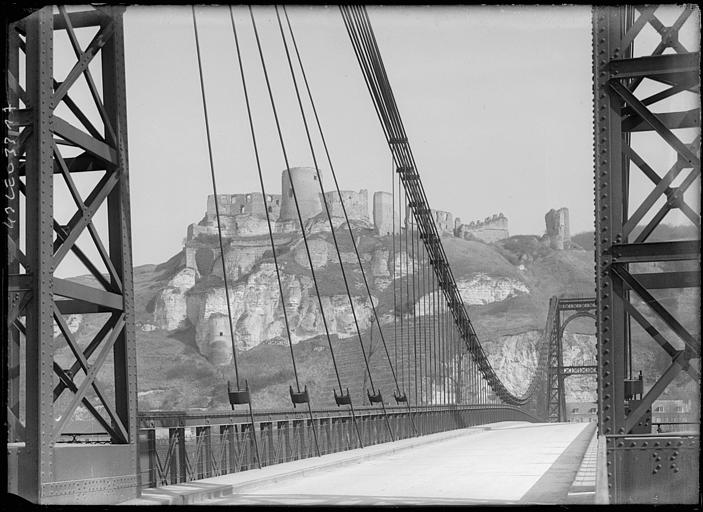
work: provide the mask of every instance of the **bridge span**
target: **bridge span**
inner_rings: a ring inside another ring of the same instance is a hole
[[[144,490],[140,498],[124,504],[146,504],[299,505],[403,505],[540,504],[595,503],[595,423],[531,423],[520,421],[503,421],[331,454],[179,484]]]
[[[240,299],[233,287],[242,274],[235,272],[224,247],[234,247],[220,208],[212,135],[219,129],[207,113],[222,109],[205,87],[221,80],[206,71],[198,35],[207,33],[206,14],[191,5],[186,37],[194,42],[191,58],[179,55],[178,80],[191,73],[199,79],[198,111],[202,115],[187,120],[202,125],[215,215],[204,220],[212,235],[207,273],[199,274],[197,285],[221,298],[224,313],[210,311],[210,319],[226,318],[218,338],[231,340],[231,364],[209,382],[232,410],[218,409],[216,400],[205,411],[166,411],[139,408],[138,365],[145,372],[138,348],[140,314],[148,313],[152,303],[134,287],[123,6],[48,6],[14,15],[3,25],[7,90],[3,115],[5,219],[0,224],[0,329],[3,331],[3,394],[8,406],[0,408],[7,429],[7,492],[37,504],[204,501],[209,503],[562,503],[595,499],[592,464],[598,465],[598,501],[611,503],[695,503],[699,499],[699,411],[677,420],[652,415],[677,396],[700,402],[700,10],[694,5],[593,7],[592,16],[594,297],[584,297],[568,284],[551,296],[544,329],[532,352],[537,357],[531,373],[517,387],[495,367],[470,315],[460,287],[460,266],[453,267],[442,240],[445,232],[432,209],[420,176],[440,172],[420,160],[416,161],[398,105],[425,100],[395,96],[367,10],[362,6],[340,6],[339,13],[392,162],[390,198],[381,202],[392,229],[384,231],[389,275],[378,287],[356,223],[350,223],[325,133],[323,120],[344,116],[317,108],[287,7],[221,9],[232,43],[218,48],[235,66],[261,198],[274,198],[266,191],[260,157],[273,148],[287,178],[281,183],[293,205],[290,218],[271,219],[273,206],[263,208],[261,250],[274,277],[266,301],[277,305],[284,321],[271,322],[267,341],[287,345],[290,359],[248,367],[237,356],[249,345],[240,339],[232,312]],[[597,411],[597,444],[592,425],[568,424],[564,379],[584,374],[596,375],[594,412]],[[591,318],[595,324],[595,358],[568,362],[561,345],[565,327],[576,318]],[[324,362],[305,373],[293,318],[305,318],[317,307]],[[329,326],[347,303],[352,323],[345,353]],[[308,283],[311,309],[299,309],[300,300],[288,300],[291,277],[303,277]],[[313,256],[322,228],[336,266],[317,261]],[[285,380],[276,388],[254,380],[268,364]],[[512,311],[495,308],[496,316],[479,331],[488,335]],[[467,155],[483,142],[467,136],[453,151]],[[342,137],[346,150],[355,154],[370,150],[356,138]],[[274,234],[290,233],[299,251],[276,243]],[[681,230],[665,225],[670,212],[691,225]],[[147,142],[154,164],[162,162],[166,150]],[[88,279],[66,277],[72,263],[84,267]],[[73,329],[71,317],[81,315],[94,329]],[[460,97],[478,96],[474,77]],[[287,128],[298,122],[300,139],[288,139]],[[573,120],[563,117],[559,130],[572,133]],[[286,409],[263,410],[263,404],[286,402]],[[228,163],[245,182],[241,160]],[[187,392],[200,385],[195,375],[183,387]],[[485,167],[493,172],[505,164],[497,158]],[[295,167],[298,157],[312,162],[313,168]],[[487,192],[473,185],[467,200]],[[322,170],[334,190],[323,190]],[[327,192],[340,199],[329,208]],[[352,109],[340,93],[337,104]]]

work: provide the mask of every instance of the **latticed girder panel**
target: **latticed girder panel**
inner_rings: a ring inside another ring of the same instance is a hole
[[[12,157],[8,192],[14,201],[9,209],[7,266],[9,301],[13,304],[4,328],[12,342],[9,364],[13,371],[10,380],[10,420],[12,441],[25,441],[27,456],[20,465],[19,493],[33,501],[44,502],[71,490],[65,475],[77,469],[58,462],[55,445],[66,440],[67,433],[89,429],[102,430],[126,457],[115,463],[122,488],[136,478],[136,353],[134,329],[127,151],[127,136],[122,17],[123,8],[101,7],[44,7],[8,26],[8,104],[6,119]],[[113,476],[109,464],[90,469],[84,489],[98,489]],[[80,339],[74,325],[78,318],[92,326],[86,339]],[[70,265],[71,274],[90,274],[91,281],[57,278]],[[22,345],[27,356],[21,361],[19,356]],[[107,227],[95,219],[105,216]]]
[[[700,90],[698,30],[701,12],[694,5],[678,6],[598,7],[593,10],[593,62],[596,255],[599,429],[602,436],[629,435],[639,425],[653,403],[676,378],[689,377],[698,389],[700,348],[699,334],[688,317],[696,313],[676,306],[678,298],[700,287],[700,209],[690,198],[700,195]],[[633,376],[638,369],[632,355],[648,346],[669,358],[668,365],[638,384]],[[621,480],[628,468],[615,469],[614,451],[608,450],[610,488],[618,490],[610,499],[618,503],[628,500],[628,490]],[[692,228],[681,237],[661,227],[675,214]]]

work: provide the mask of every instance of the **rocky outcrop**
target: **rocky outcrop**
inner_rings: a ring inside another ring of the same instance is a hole
[[[72,314],[65,317],[65,321],[69,330],[71,334],[75,334],[80,328],[83,317],[79,314]],[[53,335],[55,339],[57,337],[62,334],[60,329],[56,322],[54,322],[53,327]]]
[[[457,281],[457,286],[464,303],[468,305],[481,305],[501,301],[520,294],[526,294],[530,292],[525,284],[518,280],[506,277],[492,277],[486,274],[478,273],[469,280],[461,280]]]
[[[490,361],[498,376],[505,384],[509,391],[518,395],[524,394],[527,390],[537,367],[538,352],[542,338],[542,331],[536,330],[531,330],[526,332],[501,337],[494,341],[486,341],[482,343]],[[565,332],[563,343],[563,357],[564,365],[587,364],[591,361],[595,361],[596,353],[595,335]],[[595,376],[571,376],[565,379],[566,400],[575,402],[592,401],[596,399],[595,390]]]
[[[244,279],[233,285],[230,291],[230,303],[235,341],[238,350],[248,350],[262,343],[287,343],[287,336],[274,264],[262,263]],[[199,351],[214,364],[227,364],[231,357],[231,341],[224,287],[216,287],[191,296],[188,315],[196,330],[195,338]],[[292,343],[322,335],[326,332],[311,277],[303,275],[292,275],[281,271],[281,278]],[[329,332],[339,338],[345,338],[356,335],[356,329],[348,297],[344,294],[321,297]],[[367,297],[353,296],[354,308],[361,331],[366,330],[370,325],[372,314],[371,305]]]
[[[563,353],[564,365],[573,365],[584,364],[584,362],[592,362],[593,365],[596,360],[596,336],[590,334],[570,333],[567,331],[564,336],[563,345]],[[584,376],[570,376],[565,381],[566,401],[583,402],[591,402],[597,399],[595,392],[596,386],[596,375],[588,375]]]
[[[537,368],[539,343],[542,338],[542,331],[532,330],[521,333],[502,337],[497,342],[483,344],[489,359],[498,376],[506,386],[509,391],[519,396],[526,392]]]
[[[175,330],[184,327],[188,317],[187,312],[187,301],[185,293],[195,285],[196,277],[196,270],[186,267],[178,272],[168,283],[166,287],[161,291],[157,297],[154,308],[154,324],[162,329],[169,330]]]

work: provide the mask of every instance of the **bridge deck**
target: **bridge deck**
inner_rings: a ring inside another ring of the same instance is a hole
[[[569,492],[594,433],[594,424],[537,424],[518,422],[505,422],[380,445],[234,474],[211,478],[165,489],[147,490],[139,503],[157,503],[159,495],[197,492],[198,488],[226,486],[211,498],[197,501],[203,504],[339,504],[350,505],[383,504],[449,504],[510,503],[566,503]],[[170,499],[171,504],[182,501]]]

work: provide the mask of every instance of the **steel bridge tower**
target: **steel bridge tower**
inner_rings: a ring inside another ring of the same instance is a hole
[[[80,10],[45,7],[8,25],[6,37],[8,62],[5,135],[5,151],[8,168],[3,192],[6,202],[3,215],[8,264],[3,266],[4,304],[8,342],[6,361],[9,374],[7,381],[9,438],[8,457],[9,491],[37,503],[118,502],[137,495],[137,429],[136,362],[127,153],[127,132],[122,14],[122,7],[99,7]],[[79,413],[108,432],[109,442],[82,444],[64,442]],[[76,57],[65,77],[59,77],[54,56],[55,37],[64,31]],[[80,346],[68,323],[68,316],[78,314],[90,317],[97,327],[89,342]],[[86,267],[93,279],[79,283],[56,276],[69,253]],[[70,204],[73,212],[67,220],[61,219],[57,208]],[[75,91],[82,79],[90,94]],[[57,348],[63,348],[65,357],[55,357]],[[56,345],[65,338],[66,348]]]
[[[597,367],[594,362],[589,364],[564,365],[563,356],[563,337],[567,325],[574,320],[585,317],[595,319],[594,311],[596,307],[595,298],[557,298],[553,326],[549,326],[549,345],[547,411],[546,418],[551,422],[561,422],[567,420],[566,405],[565,378],[572,375],[595,375]],[[590,363],[590,360],[583,363]]]
[[[652,502],[657,498],[662,502],[697,502],[699,434],[639,435],[651,433],[651,405],[682,372],[700,386],[700,334],[695,325],[677,318],[671,300],[665,301],[658,294],[665,288],[682,295],[691,287],[700,301],[700,213],[686,203],[684,194],[700,176],[700,83],[699,48],[685,48],[681,29],[692,14],[694,31],[698,31],[700,11],[694,6],[666,6],[673,23],[667,27],[657,5],[636,7],[597,7],[592,10],[595,178],[595,217],[599,435],[607,461],[605,470],[610,503]],[[645,375],[646,381],[634,377],[633,349],[652,339],[665,353],[667,368],[658,375]],[[698,237],[653,241],[651,235],[670,211],[676,209],[691,220]],[[685,97],[687,93],[698,97],[691,109],[679,112],[668,99]],[[638,179],[651,187],[644,200],[632,193],[631,185]],[[673,155],[667,168],[651,157],[653,147],[663,155]],[[651,51],[644,41],[646,34],[658,36]],[[642,134],[647,134],[647,148],[634,143],[642,141]],[[696,38],[687,45],[700,47]]]

